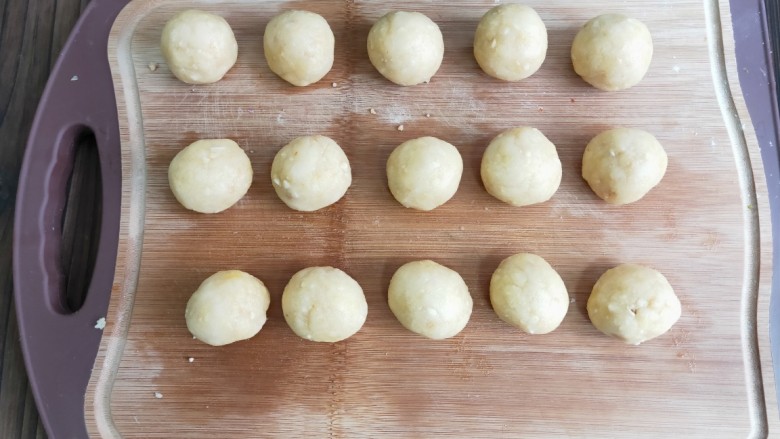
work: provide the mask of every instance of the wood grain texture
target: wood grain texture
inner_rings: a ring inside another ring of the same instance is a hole
[[[495,2],[327,1],[211,2],[138,0],[123,11],[113,29],[109,52],[116,87],[123,149],[122,221],[117,271],[105,334],[87,397],[87,422],[92,435],[135,437],[648,437],[744,437],[778,431],[777,406],[773,390],[768,344],[756,327],[767,322],[768,283],[772,265],[766,190],[759,153],[737,82],[728,5],[710,1],[647,1],[628,4],[530,1],[548,26],[550,45],[546,62],[537,74],[519,83],[503,83],[481,74],[471,54],[471,40],[479,18]],[[636,348],[597,333],[584,310],[591,286],[604,270],[621,262],[645,263],[665,273],[683,303],[683,316],[670,333]],[[405,261],[430,257],[461,272],[475,300],[474,312],[467,328],[454,339],[432,342],[403,330],[386,307],[386,288],[393,271]],[[309,265],[334,265],[351,274],[366,291],[370,314],[362,331],[343,343],[319,344],[298,339],[285,325],[279,304],[282,288],[294,272]],[[628,206],[610,207],[594,197],[578,173],[585,143],[601,130],[620,125],[639,127],[654,133],[666,148],[671,163],[664,181],[642,201]],[[645,21],[655,36],[655,56],[648,75],[638,87],[618,93],[603,93],[587,86],[572,72],[568,53],[574,34],[597,11],[626,13]],[[486,194],[479,180],[480,155],[492,136],[517,124],[536,126],[557,145],[564,169],[562,186],[551,202],[524,208],[506,206]],[[213,349],[190,338],[182,316],[188,296],[211,272],[239,268],[262,278],[273,294],[268,323],[255,339]],[[167,165],[176,152],[197,138],[232,137],[249,153],[256,179],[247,196],[235,207],[219,215],[199,215],[180,208],[167,187]],[[543,255],[561,274],[573,300],[562,327],[546,336],[526,336],[501,322],[489,306],[487,285],[500,259],[523,250]],[[353,185],[340,203],[313,214],[289,211],[273,194],[268,171],[276,150],[303,133],[331,135],[345,150],[353,166]],[[173,79],[158,49],[161,27],[176,11],[193,5],[225,15],[239,39],[239,62],[221,82],[206,86],[189,86]],[[442,27],[446,60],[430,84],[402,89],[381,78],[368,62],[364,40],[372,22],[391,9],[413,9],[427,14]],[[460,190],[449,203],[425,214],[400,207],[387,191],[383,168],[391,150],[405,139],[434,134],[458,147],[466,163]],[[323,13],[336,34],[336,64],[319,84],[295,89],[271,74],[262,56],[262,31],[272,15],[292,7]]]
[[[24,0],[5,0],[0,2],[0,149],[0,438],[45,438],[45,433],[38,420],[38,415],[25,373],[12,297],[13,293],[11,274],[11,250],[15,196],[24,148],[37,104],[51,69],[71,29],[88,1],[84,0],[43,0],[31,2]]]

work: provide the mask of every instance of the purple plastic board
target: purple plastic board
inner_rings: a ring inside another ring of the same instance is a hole
[[[120,142],[115,98],[107,56],[107,42],[112,23],[128,0],[92,0],[75,27],[50,77],[37,111],[28,142],[20,178],[16,209],[13,255],[16,305],[26,367],[43,424],[51,438],[72,438],[87,437],[84,415],[84,396],[102,333],[93,326],[106,313],[114,274],[118,237],[121,194]],[[62,217],[66,196],[65,189],[71,170],[77,133],[84,127],[93,131],[98,145],[103,186],[101,228],[94,272],[84,304],[79,311],[69,314],[57,305],[63,276],[59,269]],[[768,184],[774,236],[780,236],[780,157],[777,150],[779,124],[775,78],[772,64],[764,0],[746,0],[731,2],[740,80],[761,149]],[[780,276],[773,276],[770,327],[757,329],[770,331],[773,359],[780,359]],[[780,239],[773,242],[774,259],[780,258]],[[776,383],[780,383],[779,374],[775,368]]]

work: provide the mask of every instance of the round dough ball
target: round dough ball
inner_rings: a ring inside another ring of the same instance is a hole
[[[259,332],[266,321],[266,313],[270,304],[270,295],[263,282],[249,274],[238,270],[219,271],[206,279],[192,295],[187,304],[185,312],[186,323],[189,330],[198,340],[213,346],[220,346],[251,338]]]
[[[572,45],[571,56],[575,72],[591,85],[602,90],[611,91],[627,89],[639,83],[645,75],[651,62],[653,53],[653,44],[651,35],[645,24],[635,19],[618,14],[605,14],[594,18],[587,22],[577,34]]]
[[[389,307],[401,324],[408,330],[432,339],[445,339],[457,335],[468,323],[472,311],[473,303],[466,284],[457,272],[430,260],[422,260],[407,263],[399,268],[394,274],[390,282],[388,294]]]
[[[485,73],[493,77],[508,81],[516,81],[529,77],[539,69],[545,59],[548,45],[547,32],[545,25],[536,11],[531,7],[519,4],[504,4],[490,9],[482,18],[476,30],[474,41],[474,55],[479,65]]]
[[[343,340],[355,334],[363,325],[368,313],[367,303],[362,288],[354,279],[341,270],[331,267],[310,267],[297,272],[290,280],[284,290],[282,298],[282,308],[286,322],[297,335],[305,339],[320,342],[335,342]]]
[[[675,324],[681,315],[681,304],[668,281],[662,274],[655,270],[644,266],[632,264],[623,264],[606,271],[595,284],[587,303],[587,311],[592,324],[603,333],[619,338],[627,343],[636,345],[664,334]]]
[[[457,191],[463,171],[463,163],[462,158],[456,147],[444,141],[434,137],[422,137],[407,141],[396,147],[389,157],[387,163],[387,174],[389,189],[397,201],[407,208],[429,211],[447,202]]]
[[[643,197],[662,180],[667,168],[668,159],[664,149],[654,136],[643,130],[628,128],[617,128],[600,133],[588,143],[583,156],[582,175],[596,195],[611,204],[621,205],[635,202]]]
[[[265,57],[270,69],[284,80],[296,86],[305,86],[316,82],[323,78],[330,70],[333,64],[335,39],[330,27],[323,17],[313,12],[298,10],[289,10],[274,17],[266,26],[263,43]]]
[[[523,206],[548,201],[559,188],[562,176],[562,166],[555,146],[538,129],[529,127],[518,127],[503,132],[493,139],[484,152],[481,164],[481,177],[487,191],[496,198],[513,206]]]
[[[194,142],[180,151],[170,163],[168,172],[169,184],[175,197],[185,208],[202,213],[215,213],[223,211],[232,206],[244,196],[252,183],[253,175],[251,163],[245,152],[231,139],[206,139]]]
[[[172,73],[181,81],[191,84],[204,84],[217,82],[231,69],[237,60],[238,46],[233,31],[225,19],[220,16],[202,11],[190,9],[177,14],[167,22],[162,31],[161,44],[161,50]]]
[[[395,11],[387,14],[380,18],[372,27],[368,35],[367,47],[370,60],[376,69],[387,79],[399,85],[406,86],[429,82],[432,77],[438,70],[443,60],[444,46],[442,34],[438,26],[429,18],[423,14],[416,12]]]
[[[567,290],[559,274],[541,257],[528,253],[520,253],[504,259],[491,277],[490,288],[490,299],[494,310],[502,320],[530,334],[544,334],[555,330],[565,317],[570,302]]]
[[[329,137],[319,135],[298,137],[282,148],[275,156],[271,170],[272,183],[279,198],[290,208],[300,211],[314,211],[330,205],[342,198],[351,184],[352,178],[349,160],[339,145]]]

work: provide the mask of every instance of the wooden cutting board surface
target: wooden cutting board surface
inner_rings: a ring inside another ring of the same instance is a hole
[[[549,33],[548,57],[538,73],[518,83],[504,83],[482,74],[472,56],[472,37],[480,17],[495,1],[249,1],[215,2],[138,0],[127,6],[113,27],[109,51],[119,108],[123,158],[122,225],[115,281],[105,332],[86,399],[87,423],[92,436],[153,438],[346,437],[639,437],[733,438],[777,432],[778,416],[767,331],[771,251],[765,182],[758,148],[738,85],[728,4],[698,0],[617,2],[528,1],[544,19]],[[626,262],[648,264],[666,275],[682,301],[682,317],[668,334],[639,346],[628,346],[593,329],[584,308],[593,283],[607,268]],[[280,293],[293,272],[311,265],[333,265],[346,271],[363,286],[369,306],[368,321],[358,334],[344,342],[322,345],[297,338],[282,319]],[[396,321],[385,302],[389,278],[402,263],[430,257],[460,272],[474,297],[474,311],[465,331],[450,340],[430,341],[407,331]],[[582,149],[595,134],[617,125],[651,131],[667,149],[670,167],[662,183],[640,202],[618,208],[596,198],[580,176]],[[487,195],[479,179],[480,156],[490,139],[505,129],[522,125],[536,126],[556,144],[563,166],[563,182],[551,202],[516,209]],[[628,91],[605,93],[588,86],[572,70],[568,53],[575,33],[589,18],[604,12],[620,12],[645,21],[654,36],[655,56],[644,82]],[[256,176],[247,196],[227,212],[206,216],[185,210],[174,199],[167,185],[167,165],[179,150],[198,138],[232,138],[247,151]],[[208,275],[223,269],[242,269],[262,279],[272,292],[268,323],[254,339],[218,348],[193,340],[182,317],[189,296]],[[500,321],[488,303],[488,280],[502,258],[521,251],[542,255],[559,271],[569,290],[571,305],[563,324],[550,335],[528,336]],[[270,182],[270,165],[277,150],[296,136],[320,133],[334,138],[351,158],[353,184],[342,201],[315,213],[293,212],[277,199]],[[445,62],[430,84],[401,88],[380,77],[368,61],[365,45],[371,23],[393,9],[422,11],[441,26],[445,43]],[[171,76],[158,47],[165,20],[187,6],[222,14],[232,25],[240,45],[236,66],[216,85],[190,86]],[[428,134],[457,145],[465,161],[459,193],[446,205],[427,213],[402,208],[388,192],[384,168],[389,152],[404,140]],[[262,53],[262,33],[271,16],[291,7],[321,13],[336,35],[336,60],[332,71],[316,85],[297,89],[270,73]]]

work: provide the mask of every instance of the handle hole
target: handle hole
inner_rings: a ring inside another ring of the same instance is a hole
[[[74,313],[80,309],[85,301],[94,270],[100,234],[102,213],[102,182],[97,144],[93,131],[87,127],[79,127],[74,138],[74,152],[72,169],[65,190],[65,204],[63,212],[61,228],[62,234],[60,257],[62,280],[60,303],[65,314]]]

